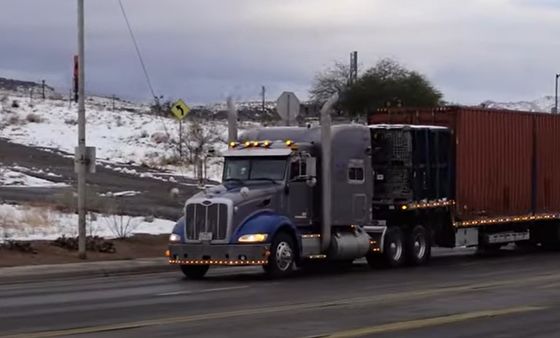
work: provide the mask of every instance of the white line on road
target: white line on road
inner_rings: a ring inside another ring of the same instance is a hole
[[[219,288],[205,289],[197,290],[181,291],[177,291],[164,293],[156,294],[156,296],[170,296],[181,295],[194,294],[198,294],[214,292],[226,291],[249,288],[248,287],[250,286],[237,286],[233,287],[225,287]]]

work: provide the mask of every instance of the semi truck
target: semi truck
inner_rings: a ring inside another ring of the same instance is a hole
[[[545,114],[458,107],[419,109],[382,109],[370,114],[369,125],[355,124],[331,125],[330,112],[336,97],[323,106],[320,127],[264,127],[248,131],[230,142],[224,156],[223,183],[206,189],[186,201],[184,215],[173,228],[167,253],[170,263],[177,265],[188,278],[202,278],[212,265],[230,266],[261,265],[266,273],[276,277],[288,276],[296,266],[305,266],[318,261],[348,263],[364,256],[371,267],[399,267],[405,265],[422,265],[430,259],[432,247],[477,247],[483,250],[495,250],[509,243],[521,245],[558,245],[560,241],[560,176],[557,155],[560,150],[560,117]]]

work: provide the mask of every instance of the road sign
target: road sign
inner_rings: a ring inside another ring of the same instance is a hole
[[[179,99],[179,100],[175,102],[171,108],[171,111],[175,117],[179,120],[183,120],[190,111],[190,107],[181,99]]]
[[[287,126],[296,124],[296,119],[299,114],[300,108],[300,102],[296,95],[292,92],[283,92],[280,96],[277,101],[277,111],[283,122],[285,122]]]

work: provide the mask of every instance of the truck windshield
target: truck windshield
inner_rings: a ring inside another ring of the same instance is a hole
[[[283,180],[285,176],[286,163],[287,159],[282,157],[241,157],[237,158],[229,157],[225,159],[223,179],[224,181],[231,180],[240,180],[244,181],[249,180],[269,180],[274,181]]]

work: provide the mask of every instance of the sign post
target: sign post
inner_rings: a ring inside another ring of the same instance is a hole
[[[171,109],[171,113],[177,118],[179,125],[179,155],[182,161],[183,157],[183,152],[182,148],[183,140],[183,127],[182,120],[187,116],[191,109],[181,98],[172,105]]]

